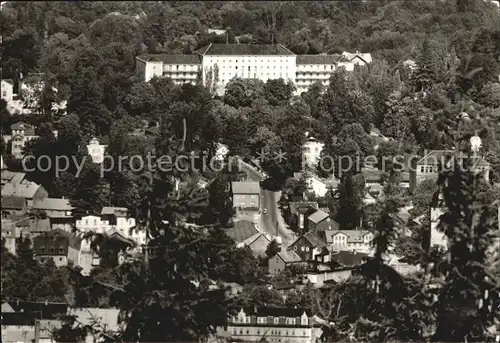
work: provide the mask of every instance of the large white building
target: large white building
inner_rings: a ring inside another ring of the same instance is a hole
[[[205,85],[215,90],[218,94],[222,94],[228,82],[233,78],[252,79],[258,79],[264,82],[271,79],[281,79],[296,84],[296,94],[300,94],[308,89],[311,84],[318,81],[326,85],[331,74],[339,67],[344,67],[347,71],[352,71],[355,65],[371,63],[371,54],[353,53],[345,52],[341,55],[296,55],[281,44],[274,45],[230,44],[213,43],[197,51],[191,55],[170,55],[166,54],[144,55],[136,57],[136,73],[147,82],[154,77],[169,77],[177,84],[201,82]]]

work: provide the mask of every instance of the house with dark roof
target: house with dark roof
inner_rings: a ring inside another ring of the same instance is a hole
[[[254,257],[265,257],[267,248],[270,243],[271,243],[272,239],[267,233],[260,232],[238,244],[237,243],[237,247],[249,247],[252,252]]]
[[[329,230],[324,232],[326,244],[336,251],[351,251],[358,252],[367,253],[371,251],[371,243],[374,236],[372,232],[365,230]]]
[[[285,218],[287,222],[291,227],[295,226],[300,232],[309,231],[307,218],[312,214],[318,211],[319,207],[317,202],[297,201],[299,202],[288,202],[288,209],[285,209]]]
[[[257,182],[232,182],[231,186],[233,197],[233,207],[238,208],[249,210],[258,210],[260,207],[260,184]]]
[[[290,251],[293,251],[300,256],[303,261],[311,261],[315,260],[315,256],[326,246],[325,241],[319,236],[317,232],[313,231],[310,231],[305,234],[301,236],[286,249]]]
[[[269,273],[272,274],[278,274],[285,270],[288,267],[294,264],[305,264],[302,259],[295,251],[291,250],[283,251],[278,253],[269,259],[268,263]]]
[[[76,265],[79,265],[80,261],[80,257],[81,239],[75,235],[59,229],[56,229],[35,237],[33,241],[33,249],[36,259],[42,263],[51,258],[57,266],[66,266],[70,260]]]
[[[47,217],[54,218],[64,218],[72,216],[72,211],[74,208],[70,203],[69,199],[49,198],[45,198],[40,200],[33,200],[32,210],[36,211],[40,211],[44,213]]]
[[[236,243],[240,243],[254,236],[260,232],[256,227],[254,223],[248,220],[240,220],[233,223],[233,227],[228,229],[225,231],[228,236],[233,239]]]

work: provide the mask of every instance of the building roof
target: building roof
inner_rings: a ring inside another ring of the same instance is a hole
[[[128,209],[124,207],[114,207],[104,206],[101,211],[101,215],[114,215],[118,217],[126,217],[128,213]]]
[[[301,257],[296,253],[293,251],[282,251],[278,253],[277,252],[277,256],[281,258],[285,263],[291,263],[298,262],[302,261]]]
[[[271,241],[270,237],[264,233],[259,232],[253,236],[242,242],[242,245],[247,246],[253,245],[252,250],[257,251],[264,251],[267,247]],[[262,237],[261,236],[265,237],[265,241],[258,240]],[[254,243],[260,243],[259,245],[255,245]]]
[[[297,55],[296,62],[298,64],[335,64],[344,58],[342,55],[336,54],[332,54],[334,55]]]
[[[25,130],[25,135],[28,136],[34,136],[35,134],[35,127],[29,124],[27,124],[22,122],[18,122],[16,123],[11,125],[11,130]]]
[[[42,200],[34,200],[33,203],[33,209],[41,210],[62,211],[70,211],[74,209],[74,208],[70,203],[69,199],[50,198],[46,198]]]
[[[292,214],[294,214],[298,212],[301,208],[309,209],[310,208],[317,210],[319,209],[318,203],[316,202],[289,202],[289,207]]]
[[[323,210],[319,210],[314,213],[310,215],[307,219],[311,221],[316,224],[328,218],[329,218],[329,214],[322,211]]]
[[[232,228],[226,230],[226,234],[231,238],[237,243],[243,242],[259,233],[259,230],[255,226],[253,222],[246,220],[242,220],[235,222]]]
[[[2,197],[19,197],[28,199],[32,199],[41,186],[33,182],[24,182],[19,184],[9,183],[5,184],[1,190]]]
[[[37,319],[56,319],[62,315],[66,315],[68,308],[68,304],[63,303],[41,302],[14,301],[13,301],[9,301],[8,303],[14,311],[18,312],[31,313],[37,313]]]
[[[2,79],[2,81],[6,82],[12,85],[13,87],[14,83],[13,79]]]
[[[242,309],[246,315],[251,315],[261,317],[294,317],[292,318],[301,317],[305,312],[308,317],[312,315],[311,311],[301,308],[286,308],[264,307],[250,307]]]
[[[233,44],[213,43],[200,49],[195,53],[202,55],[246,55],[244,56],[253,55],[296,55],[281,44]]]
[[[318,236],[316,232],[312,231],[310,231],[303,235],[303,236],[312,246],[317,247],[321,247],[325,246],[325,242],[322,238]]]
[[[88,325],[95,325],[95,323],[101,326],[108,332],[115,332],[119,331],[119,323],[118,318],[120,310],[116,309],[92,308],[82,308],[76,309],[70,308],[68,314],[76,317],[76,321],[80,323],[85,326]]]
[[[11,183],[18,184],[22,182],[25,179],[26,175],[25,173],[8,171],[9,170],[2,170],[1,172],[1,176],[2,184]]]
[[[161,61],[165,64],[200,64],[201,60],[200,56],[196,54],[147,54],[136,57],[136,58],[147,62],[149,61],[153,62],[154,61]]]
[[[232,190],[233,194],[260,194],[260,186],[259,182],[232,182]]]
[[[2,193],[1,203],[1,207],[2,209],[21,210],[25,207],[27,201],[23,198],[14,196],[10,196],[4,197]],[[3,194],[3,189],[2,192]]]
[[[34,238],[35,245],[42,243],[57,241],[62,244],[64,241],[68,242],[68,246],[79,250],[81,245],[81,240],[79,237],[72,233],[67,232],[61,229],[55,229],[45,233],[44,235],[38,236]]]
[[[1,325],[12,326],[33,326],[34,328],[36,317],[38,313],[11,312],[2,312],[1,317]],[[3,337],[3,332],[2,335]]]
[[[343,234],[347,236],[348,237],[347,242],[352,243],[359,243],[363,242],[363,237],[368,234],[370,234],[370,231],[364,230],[326,230],[325,232],[325,236],[327,244],[329,244],[333,242],[333,237],[339,234]]]
[[[354,60],[355,58],[359,58],[366,62],[366,63],[370,63],[372,62],[372,58],[370,53],[361,53],[358,51],[354,52],[356,53],[343,52],[342,55],[350,61]]]

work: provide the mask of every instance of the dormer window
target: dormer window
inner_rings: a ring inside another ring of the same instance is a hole
[[[257,319],[257,323],[260,324],[266,324],[267,322],[267,317],[258,317]]]
[[[295,325],[295,318],[286,318],[286,324],[289,325]]]
[[[274,320],[274,324],[279,324],[279,317],[275,317]]]

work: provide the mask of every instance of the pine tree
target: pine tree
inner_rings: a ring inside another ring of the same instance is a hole
[[[417,59],[417,67],[412,75],[412,79],[411,81],[414,87],[417,92],[423,91],[427,91],[431,88],[433,84],[438,82],[439,78],[439,72],[434,52],[431,47],[429,42],[426,38],[423,42],[419,55]]]
[[[448,267],[445,275],[445,284],[440,293],[437,322],[437,328],[432,340],[453,342],[470,341],[487,341],[492,340],[490,328],[500,323],[500,313],[497,308],[500,295],[500,281],[488,272],[487,257],[487,251],[497,244],[494,239],[494,235],[498,230],[498,207],[483,202],[479,191],[482,180],[472,172],[470,162],[465,160],[462,168],[457,167],[443,173],[438,181],[443,188],[443,195],[447,211],[441,216],[438,228],[446,234],[449,244],[447,255]]]

